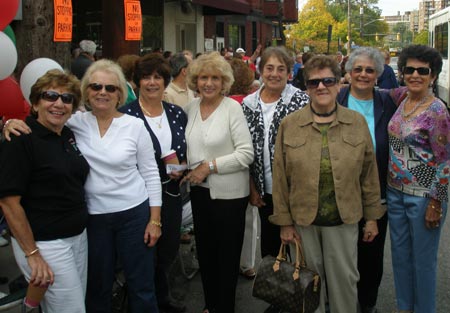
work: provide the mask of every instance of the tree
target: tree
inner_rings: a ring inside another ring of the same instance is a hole
[[[325,3],[325,0],[309,0],[305,5],[299,15],[299,23],[293,25],[289,31],[288,29],[288,37],[287,45],[291,47],[294,39],[298,47],[301,48],[307,46],[314,51],[321,52],[327,52],[327,35],[328,25],[333,25],[332,40],[332,49],[336,51],[338,36],[343,36],[342,32],[344,28],[343,23],[337,22],[327,10]]]
[[[22,0],[23,6],[23,20],[15,22],[14,26],[16,35],[16,45],[19,56],[16,71],[19,75],[25,66],[33,59],[44,57],[50,58],[56,61],[65,68],[69,67],[71,58],[70,47],[70,42],[53,42],[54,12],[53,5],[53,1],[45,0]]]
[[[426,30],[424,30],[419,33],[419,34],[414,37],[413,43],[416,44],[427,45],[428,43],[428,31]]]

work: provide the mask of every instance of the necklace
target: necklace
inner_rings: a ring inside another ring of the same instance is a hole
[[[152,116],[152,114],[151,114],[145,109],[139,99],[139,104],[141,108],[145,115],[147,115],[150,117],[150,121],[151,121],[157,125],[161,130],[162,126],[162,121],[164,114],[164,108],[162,104],[161,102],[161,104],[162,112],[160,116],[159,121],[156,120],[156,117]]]
[[[324,113],[319,113],[315,111],[312,105],[310,105],[311,110],[316,116],[323,117],[328,117],[335,113],[337,110],[337,104],[335,104],[335,107],[330,112]]]
[[[405,107],[406,105],[410,100],[409,96],[406,98],[401,113],[402,117],[407,118],[413,114],[416,110],[426,102],[430,95],[427,95],[424,97],[419,101],[416,104],[411,111],[407,112],[405,112]]]

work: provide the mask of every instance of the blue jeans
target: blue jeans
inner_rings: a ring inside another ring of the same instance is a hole
[[[147,200],[134,208],[119,212],[106,214],[90,215],[88,222],[88,280],[86,300],[87,313],[111,312],[112,288],[116,266],[116,255],[120,258],[127,283],[129,299],[129,307],[131,313],[149,312],[154,313],[158,312],[154,286],[154,249],[146,246],[144,242],[144,232],[150,218],[149,202]]]
[[[412,196],[388,187],[387,194],[387,199],[390,235],[391,239],[392,260],[396,293],[398,310],[410,310],[416,313],[436,313],[436,283],[437,257],[440,235],[445,219],[447,203],[441,203],[444,214],[439,227],[430,229],[425,226],[425,214],[430,198]]]

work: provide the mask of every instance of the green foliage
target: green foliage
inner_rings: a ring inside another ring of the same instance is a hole
[[[428,31],[426,30],[424,30],[422,31],[414,37],[413,43],[415,44],[419,44],[426,45],[428,44]]]
[[[299,13],[299,23],[292,25],[291,29],[286,31],[287,47],[293,47],[295,42],[296,50],[301,50],[306,46],[317,52],[327,52],[327,29],[328,25],[332,25],[333,29],[332,34],[332,40],[330,46],[330,52],[335,52],[338,48],[338,41],[340,42],[341,48],[347,40],[348,26],[348,0],[309,0]],[[375,21],[380,18],[381,10],[375,6],[379,0],[351,0],[351,33],[352,41],[359,45],[381,45],[376,40],[376,33],[382,34],[388,32],[388,26],[384,21]],[[360,7],[362,4],[364,8],[364,14],[360,16]],[[360,31],[360,25],[363,25],[363,32]]]

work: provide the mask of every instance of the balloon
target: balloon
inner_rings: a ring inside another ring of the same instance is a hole
[[[25,118],[29,115],[31,107],[30,107],[29,103],[24,100],[23,99],[22,107],[19,112],[19,107],[17,112],[11,112],[13,113],[3,115],[3,118],[5,121],[11,119],[16,119],[25,120]]]
[[[2,30],[12,21],[16,14],[19,7],[19,0],[1,0],[0,3],[0,29],[3,29]]]
[[[12,41],[14,44],[15,46],[16,44],[16,40],[14,32],[10,25],[8,25],[3,31]]]
[[[4,33],[0,31],[0,80],[4,79],[12,74],[17,64],[17,52],[16,48],[14,44],[8,36]]]
[[[62,67],[55,61],[51,59],[47,58],[39,58],[32,61],[25,66],[21,75],[20,80],[20,87],[22,91],[24,97],[28,102],[31,91],[31,88],[40,77],[44,75],[48,71],[54,69],[58,69],[62,71]]]
[[[0,107],[0,116],[8,116],[22,113],[24,109],[24,99],[22,93],[18,84],[12,77],[9,77],[0,81],[0,92],[1,96]]]

